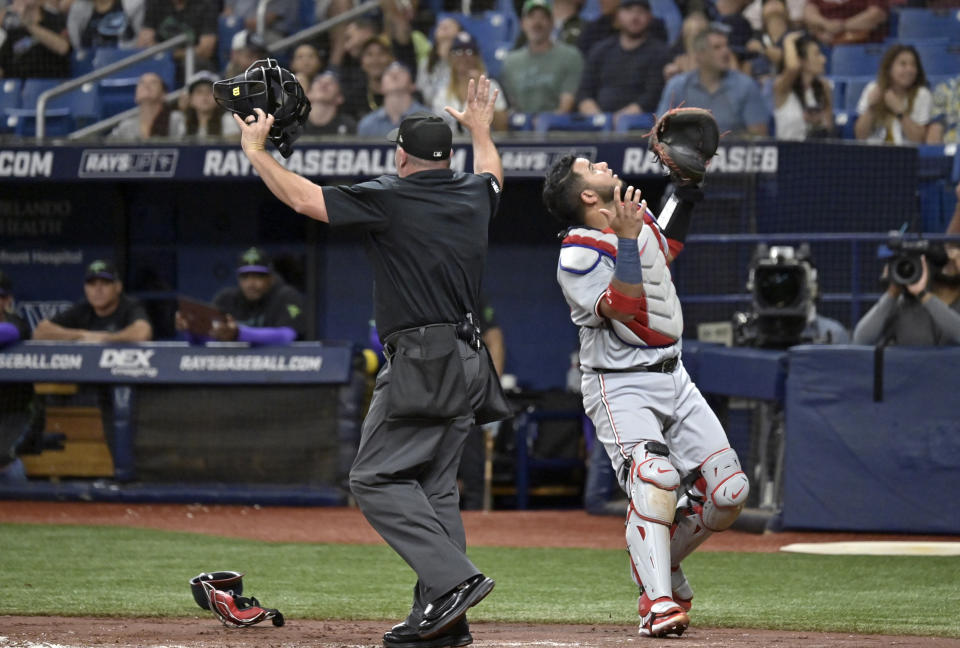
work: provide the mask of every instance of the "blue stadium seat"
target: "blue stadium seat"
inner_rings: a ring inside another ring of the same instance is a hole
[[[851,140],[855,139],[854,127],[857,117],[856,112],[841,110],[834,110],[834,120],[836,136],[842,139]]]
[[[638,114],[629,114],[621,115],[616,121],[614,128],[615,132],[620,133],[624,133],[632,131],[642,131],[645,133],[651,131],[655,123],[655,117],[653,113],[640,113]]]
[[[100,103],[97,86],[93,83],[87,83],[82,86],[65,94],[56,96],[49,101],[47,106],[48,110],[56,108],[65,108],[70,110],[71,116],[78,125],[85,125],[99,120],[101,113]],[[21,97],[21,108],[35,110],[37,98],[44,92],[63,83],[64,79],[28,79],[24,81]]]
[[[538,134],[552,131],[599,132],[611,132],[613,119],[611,113],[602,113],[595,115],[567,114],[556,114],[548,112],[543,112],[536,115],[535,120],[535,130]]]
[[[837,110],[844,106],[847,77],[835,77],[831,76],[826,78],[832,85],[832,101],[834,110]]]
[[[75,78],[79,77],[92,71],[93,67],[93,52],[90,50],[82,50],[72,50],[70,54],[71,76]]]
[[[581,19],[585,22],[596,20],[602,13],[602,9],[599,0],[586,0],[583,4],[580,13]]]
[[[871,43],[869,44],[839,45],[833,47],[829,54],[829,75],[836,76],[876,75],[885,47],[881,44]]]
[[[467,15],[460,13],[443,12],[437,15],[436,23],[445,18],[451,18],[459,22],[462,28],[471,34],[480,45],[482,58],[490,76],[496,77],[504,56],[512,47],[517,37],[519,28],[515,13],[491,10],[478,15]],[[497,57],[500,50],[500,58]]]
[[[843,77],[845,86],[843,103],[834,105],[836,109],[854,113],[856,113],[858,103],[864,89],[871,81],[875,80],[875,76],[855,76]]]
[[[668,39],[668,43],[674,43],[680,34],[683,17],[674,0],[650,0],[651,11],[654,16],[660,18],[664,23],[667,31]]]
[[[176,69],[171,52],[168,51],[154,56],[113,74],[109,78],[137,78],[147,72],[153,72],[159,75],[166,85],[169,91],[175,89]],[[97,48],[93,56],[93,66],[98,69],[110,64],[126,58],[136,53],[139,50],[125,50],[114,48]]]
[[[23,81],[17,78],[9,78],[0,80],[0,110],[8,108],[18,108],[21,104],[21,96]]]
[[[937,75],[956,74],[960,73],[960,44],[945,44],[938,41],[932,42],[919,42],[914,44],[919,54],[923,64],[924,70],[927,75]]]
[[[220,15],[218,19],[218,35],[217,54],[221,68],[225,67],[229,61],[233,36],[244,29],[244,22],[239,16],[226,16]],[[310,1],[310,8],[314,4]]]
[[[533,131],[534,115],[529,113],[525,113],[515,112],[510,115],[508,125],[509,131],[517,132],[520,131]]]
[[[31,108],[11,108],[4,111],[4,121],[7,127],[17,135],[23,137],[33,137],[36,133],[36,110]],[[45,131],[47,136],[64,136],[73,130],[74,122],[69,108],[52,108],[47,111],[45,121]]]
[[[896,36],[899,39],[947,38],[954,41],[960,41],[960,16],[956,10],[934,10],[923,8],[902,8],[895,11],[897,21]]]
[[[2,79],[0,82],[0,117],[0,133],[8,133],[13,131],[13,127],[7,127],[6,110],[19,108],[21,104],[21,99],[22,79]]]
[[[101,109],[104,118],[110,117],[135,106],[135,94],[138,78],[109,78],[101,80],[98,85],[98,92]]]
[[[21,107],[26,108],[33,109],[40,94],[64,82],[64,79],[36,78],[26,79],[25,78],[21,92]]]

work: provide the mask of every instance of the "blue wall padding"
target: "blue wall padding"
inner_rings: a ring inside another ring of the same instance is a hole
[[[873,347],[843,346],[822,347],[804,346],[791,350],[786,388],[786,448],[783,516],[785,526],[792,528],[911,533],[960,533],[960,509],[953,496],[960,471],[960,411],[957,392],[960,385],[960,348],[887,348],[884,355],[883,402],[874,402],[874,351]]]

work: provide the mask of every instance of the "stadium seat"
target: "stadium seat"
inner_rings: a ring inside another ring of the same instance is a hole
[[[0,110],[8,108],[18,108],[21,104],[21,96],[23,81],[17,78],[0,79]]]
[[[33,137],[36,133],[36,110],[32,108],[12,108],[4,110],[4,120],[8,128],[17,135],[23,137]],[[64,136],[73,130],[74,122],[69,108],[52,108],[46,111],[45,126],[45,135],[50,136]]]
[[[586,132],[592,131],[607,132],[612,131],[612,115],[608,113],[601,113],[594,115],[568,114],[558,114],[547,112],[538,113],[535,119],[535,130],[538,134],[553,131],[563,131]]]
[[[834,110],[834,120],[836,136],[842,139],[851,140],[855,139],[854,127],[858,116],[856,112],[841,110]]]
[[[138,77],[130,78],[109,78],[101,80],[98,85],[98,92],[101,109],[104,118],[110,117],[135,106],[135,94]]]
[[[0,133],[8,133],[13,132],[13,127],[7,124],[6,110],[10,109],[15,109],[20,107],[21,103],[21,97],[22,79],[2,79],[0,82]]]
[[[897,21],[896,34],[897,39],[914,39],[947,38],[956,42],[960,42],[960,14],[955,10],[935,10],[923,8],[902,8],[895,11]]]
[[[923,64],[924,70],[927,75],[943,75],[960,73],[960,44],[952,44],[935,41],[933,42],[919,42],[914,44],[919,54]]]
[[[674,43],[680,34],[683,17],[674,0],[650,0],[651,11],[654,16],[660,18],[664,23],[667,31],[668,39],[668,43]]]
[[[176,75],[176,69],[171,52],[167,51],[135,64],[111,75],[106,78],[137,78],[147,72],[153,72],[159,75],[166,85],[168,91],[175,89]],[[99,69],[116,62],[129,57],[138,52],[138,50],[125,50],[114,48],[96,48],[93,57],[93,67]]]
[[[846,77],[828,77],[827,80],[832,84],[832,101],[834,110],[838,110],[845,105]]]
[[[836,76],[876,75],[885,47],[881,44],[869,43],[871,44],[838,45],[833,47],[829,54],[829,75]]]
[[[84,85],[69,92],[52,98],[47,104],[47,122],[48,133],[53,134],[49,129],[53,127],[54,121],[63,122],[63,116],[56,116],[55,110],[68,110],[72,126],[84,126],[100,120],[100,98],[97,92],[97,86],[93,83],[85,83]],[[41,94],[63,83],[65,79],[28,79],[24,82],[20,97],[20,107],[24,110],[16,115],[18,121],[29,123],[28,131],[33,132],[36,114],[37,100]]]
[[[655,117],[653,113],[640,113],[638,114],[629,114],[621,115],[616,121],[614,128],[615,132],[620,133],[624,133],[632,131],[642,131],[645,133],[651,131],[655,123]]]
[[[849,112],[856,113],[858,103],[864,89],[869,83],[875,79],[875,76],[851,76],[849,77],[844,77],[844,99],[843,103],[834,105],[836,109]]]
[[[586,0],[583,5],[580,14],[581,19],[585,22],[596,20],[602,13],[601,5],[599,0]]]
[[[459,22],[461,26],[475,38],[480,45],[482,58],[490,76],[496,77],[506,53],[512,48],[518,34],[519,24],[513,13],[491,10],[478,15],[467,15],[460,13],[443,12],[437,15],[437,22],[445,18],[451,18]]]
[[[84,50],[72,50],[70,55],[71,75],[74,79],[92,71],[93,67],[93,52],[90,50]]]
[[[514,112],[510,115],[508,125],[509,131],[517,132],[520,131],[533,131],[534,115],[527,113]]]
[[[234,15],[228,16],[219,15],[218,20],[218,28],[217,55],[221,68],[225,68],[230,59],[230,54],[232,47],[232,42],[234,35],[243,30],[244,26],[243,20],[239,17]],[[310,7],[313,8],[314,4],[310,2]]]

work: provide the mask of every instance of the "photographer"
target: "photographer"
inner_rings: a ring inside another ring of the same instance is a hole
[[[882,278],[889,281],[887,290],[877,303],[861,318],[854,331],[854,344],[892,344],[911,346],[934,346],[960,344],[960,248],[955,244],[948,244],[942,250],[933,246],[919,256],[920,272],[916,281],[904,284],[904,277],[887,263]],[[903,259],[902,251],[895,262]]]
[[[798,344],[843,344],[851,342],[849,333],[841,323],[818,313],[817,304],[819,297],[818,273],[806,243],[797,247],[760,244],[755,250],[746,286],[752,297],[751,311],[738,312],[733,315],[734,345],[773,349],[785,349]]]

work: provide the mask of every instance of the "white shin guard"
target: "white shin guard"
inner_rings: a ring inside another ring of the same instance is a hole
[[[643,588],[650,600],[671,595],[670,562],[670,526],[673,521],[676,508],[676,490],[680,484],[679,474],[665,456],[646,449],[656,444],[638,444],[633,453],[629,484],[631,500],[626,519],[626,539],[631,561],[634,580]]]

